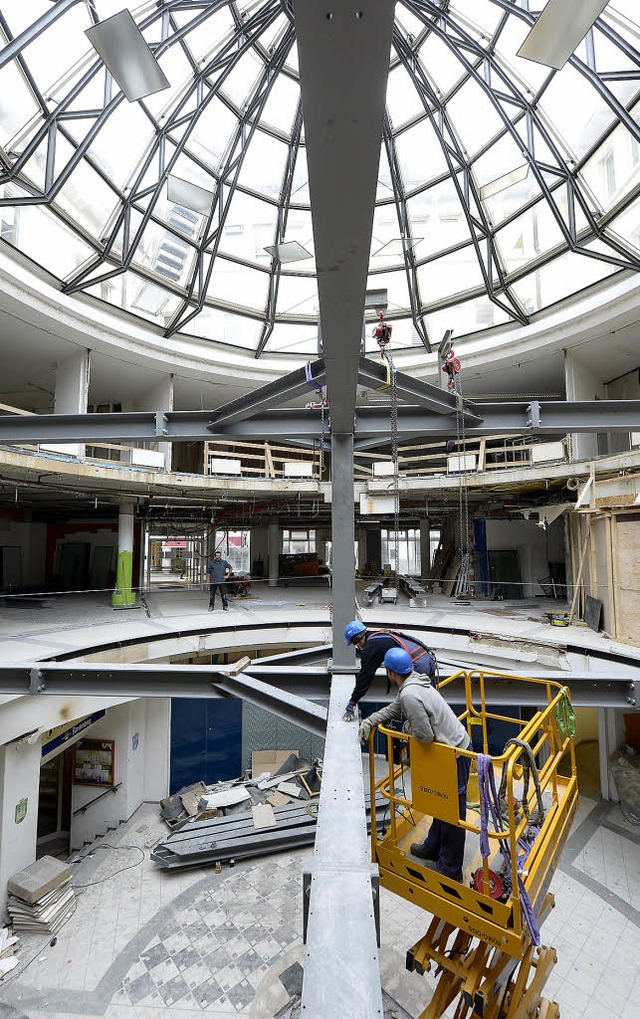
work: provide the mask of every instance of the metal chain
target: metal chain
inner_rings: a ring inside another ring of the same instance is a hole
[[[395,550],[395,561],[394,566],[397,586],[400,569],[400,547],[399,524],[400,505],[399,484],[398,439],[397,381],[395,368],[390,350],[386,349],[382,355],[386,357],[390,371],[391,411],[391,445],[393,469],[394,528],[395,538],[394,546]]]

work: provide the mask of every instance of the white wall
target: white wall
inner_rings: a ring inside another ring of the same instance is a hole
[[[33,745],[21,741],[0,748],[0,843],[2,850],[0,857],[0,910],[4,912],[7,882],[10,877],[36,860],[36,847],[41,748],[38,741]],[[20,823],[16,823],[15,812],[17,804],[26,797],[28,801],[26,818]]]
[[[640,369],[636,369],[607,384],[606,389],[608,398],[614,400],[635,400],[640,399]],[[630,448],[629,431],[608,433],[608,449],[610,453],[626,452]],[[640,352],[637,359],[640,363]]]
[[[92,727],[89,739],[115,740],[115,759],[114,776],[115,784],[122,783],[120,788],[91,805],[85,813],[76,814],[72,819],[71,834],[71,848],[75,850],[129,818],[146,799],[158,800],[168,792],[169,742],[168,703],[163,699],[162,706],[156,708],[153,700],[138,699],[110,709],[106,716]],[[73,785],[72,794],[72,813],[95,798],[103,791],[97,786]]]
[[[565,383],[567,400],[572,401],[607,399],[607,390],[599,376],[589,367],[585,365],[574,351],[568,349],[565,353]],[[580,434],[574,433],[572,437],[573,460],[588,460],[598,455],[598,439],[597,434]]]
[[[545,530],[532,521],[526,520],[486,520],[487,550],[517,550],[524,597],[532,597],[543,593],[536,579],[548,576],[547,555],[547,544]]]

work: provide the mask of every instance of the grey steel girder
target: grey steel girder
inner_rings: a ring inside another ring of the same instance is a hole
[[[303,106],[319,302],[319,313],[331,411],[331,432],[352,434],[365,298],[395,4],[395,0],[361,0],[357,7],[343,0],[327,6],[312,0],[296,0],[294,11],[300,68],[300,83]]]
[[[313,394],[313,389],[307,380],[307,368],[299,368],[277,380],[262,386],[247,396],[239,398],[212,412],[211,419],[217,426],[229,424],[249,418],[261,411],[265,411],[305,394]],[[324,363],[322,359],[318,359],[308,365],[313,379],[318,385],[324,385],[325,381]]]
[[[277,408],[251,418],[218,425],[214,419],[215,411],[133,412],[94,414],[0,415],[0,444],[29,444],[53,442],[85,442],[98,445],[100,440],[128,442],[145,441],[200,441],[223,436],[260,439],[283,438],[294,435],[299,439],[320,439],[318,418],[304,411]],[[614,401],[543,401],[488,403],[479,402],[472,404],[479,421],[467,421],[465,430],[467,438],[509,433],[539,435],[578,432],[589,433],[622,430],[640,430],[640,400]],[[449,437],[455,433],[455,415],[402,404],[398,409],[398,430],[400,435]],[[357,409],[355,417],[356,449],[360,440],[388,441],[390,426],[389,412],[374,406]]]
[[[15,665],[0,665],[0,695],[62,696],[77,695],[139,697],[238,697],[265,708],[323,736],[327,709],[313,701],[327,702],[330,691],[330,678],[326,666],[266,664],[253,663],[239,676],[232,676],[220,669],[209,669],[200,665],[51,663],[47,662]],[[535,671],[532,675],[568,686],[575,705],[632,709],[640,707],[640,681],[631,669],[609,665],[606,672]],[[519,704],[533,706],[538,702],[534,688],[524,690],[522,684],[503,677],[493,677],[485,679],[488,702],[492,704]],[[379,669],[376,681],[363,699],[377,702],[391,699],[384,692],[384,673]],[[462,684],[453,683],[446,687],[448,700],[464,702]],[[440,669],[442,680],[455,672],[450,665]]]
[[[414,379],[409,375],[396,369],[395,380],[397,394],[400,399],[412,403],[417,403],[424,408],[441,414],[456,415],[457,397],[435,385]],[[385,366],[380,362],[376,362],[362,356],[359,362],[358,383],[363,386],[374,389],[386,383],[387,375]],[[462,413],[466,423],[471,424],[480,420],[472,402],[464,399]]]

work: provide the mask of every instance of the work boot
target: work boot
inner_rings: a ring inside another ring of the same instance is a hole
[[[350,701],[347,705],[345,711],[343,715],[343,721],[348,722],[353,722],[355,718],[355,705]]]
[[[228,609],[228,604],[226,603],[222,605],[224,611]]]
[[[209,613],[210,612],[214,610],[214,605],[212,604],[210,604],[208,608]]]
[[[411,854],[416,857],[423,860],[435,862],[437,859],[437,855],[425,850],[424,843],[411,843],[410,850]]]
[[[463,882],[463,873],[461,869],[454,873],[450,873],[444,870],[440,864],[436,861],[432,861],[428,860],[425,864],[429,869],[455,882]]]

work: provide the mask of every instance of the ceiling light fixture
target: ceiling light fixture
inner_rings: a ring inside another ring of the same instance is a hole
[[[534,25],[516,55],[558,70],[562,68],[607,5],[608,0],[550,0],[538,17]]]
[[[312,259],[313,255],[297,241],[290,241],[288,242],[283,242],[270,246],[265,246],[264,250],[282,264],[294,262],[307,259]]]
[[[210,213],[213,201],[213,193],[193,183],[178,177],[170,175],[167,182],[167,195],[168,201],[197,213],[205,217]]]
[[[481,200],[487,199],[504,190],[524,180],[528,176],[530,168],[529,163],[525,163],[481,187],[479,192]]]
[[[167,88],[170,84],[128,10],[123,10],[118,13],[86,30],[86,35],[130,103]]]
[[[408,251],[412,251],[415,246],[425,239],[421,237],[412,238],[406,237],[401,237],[392,239],[374,252],[372,256],[377,256],[382,254],[391,255],[398,255],[407,253]]]

